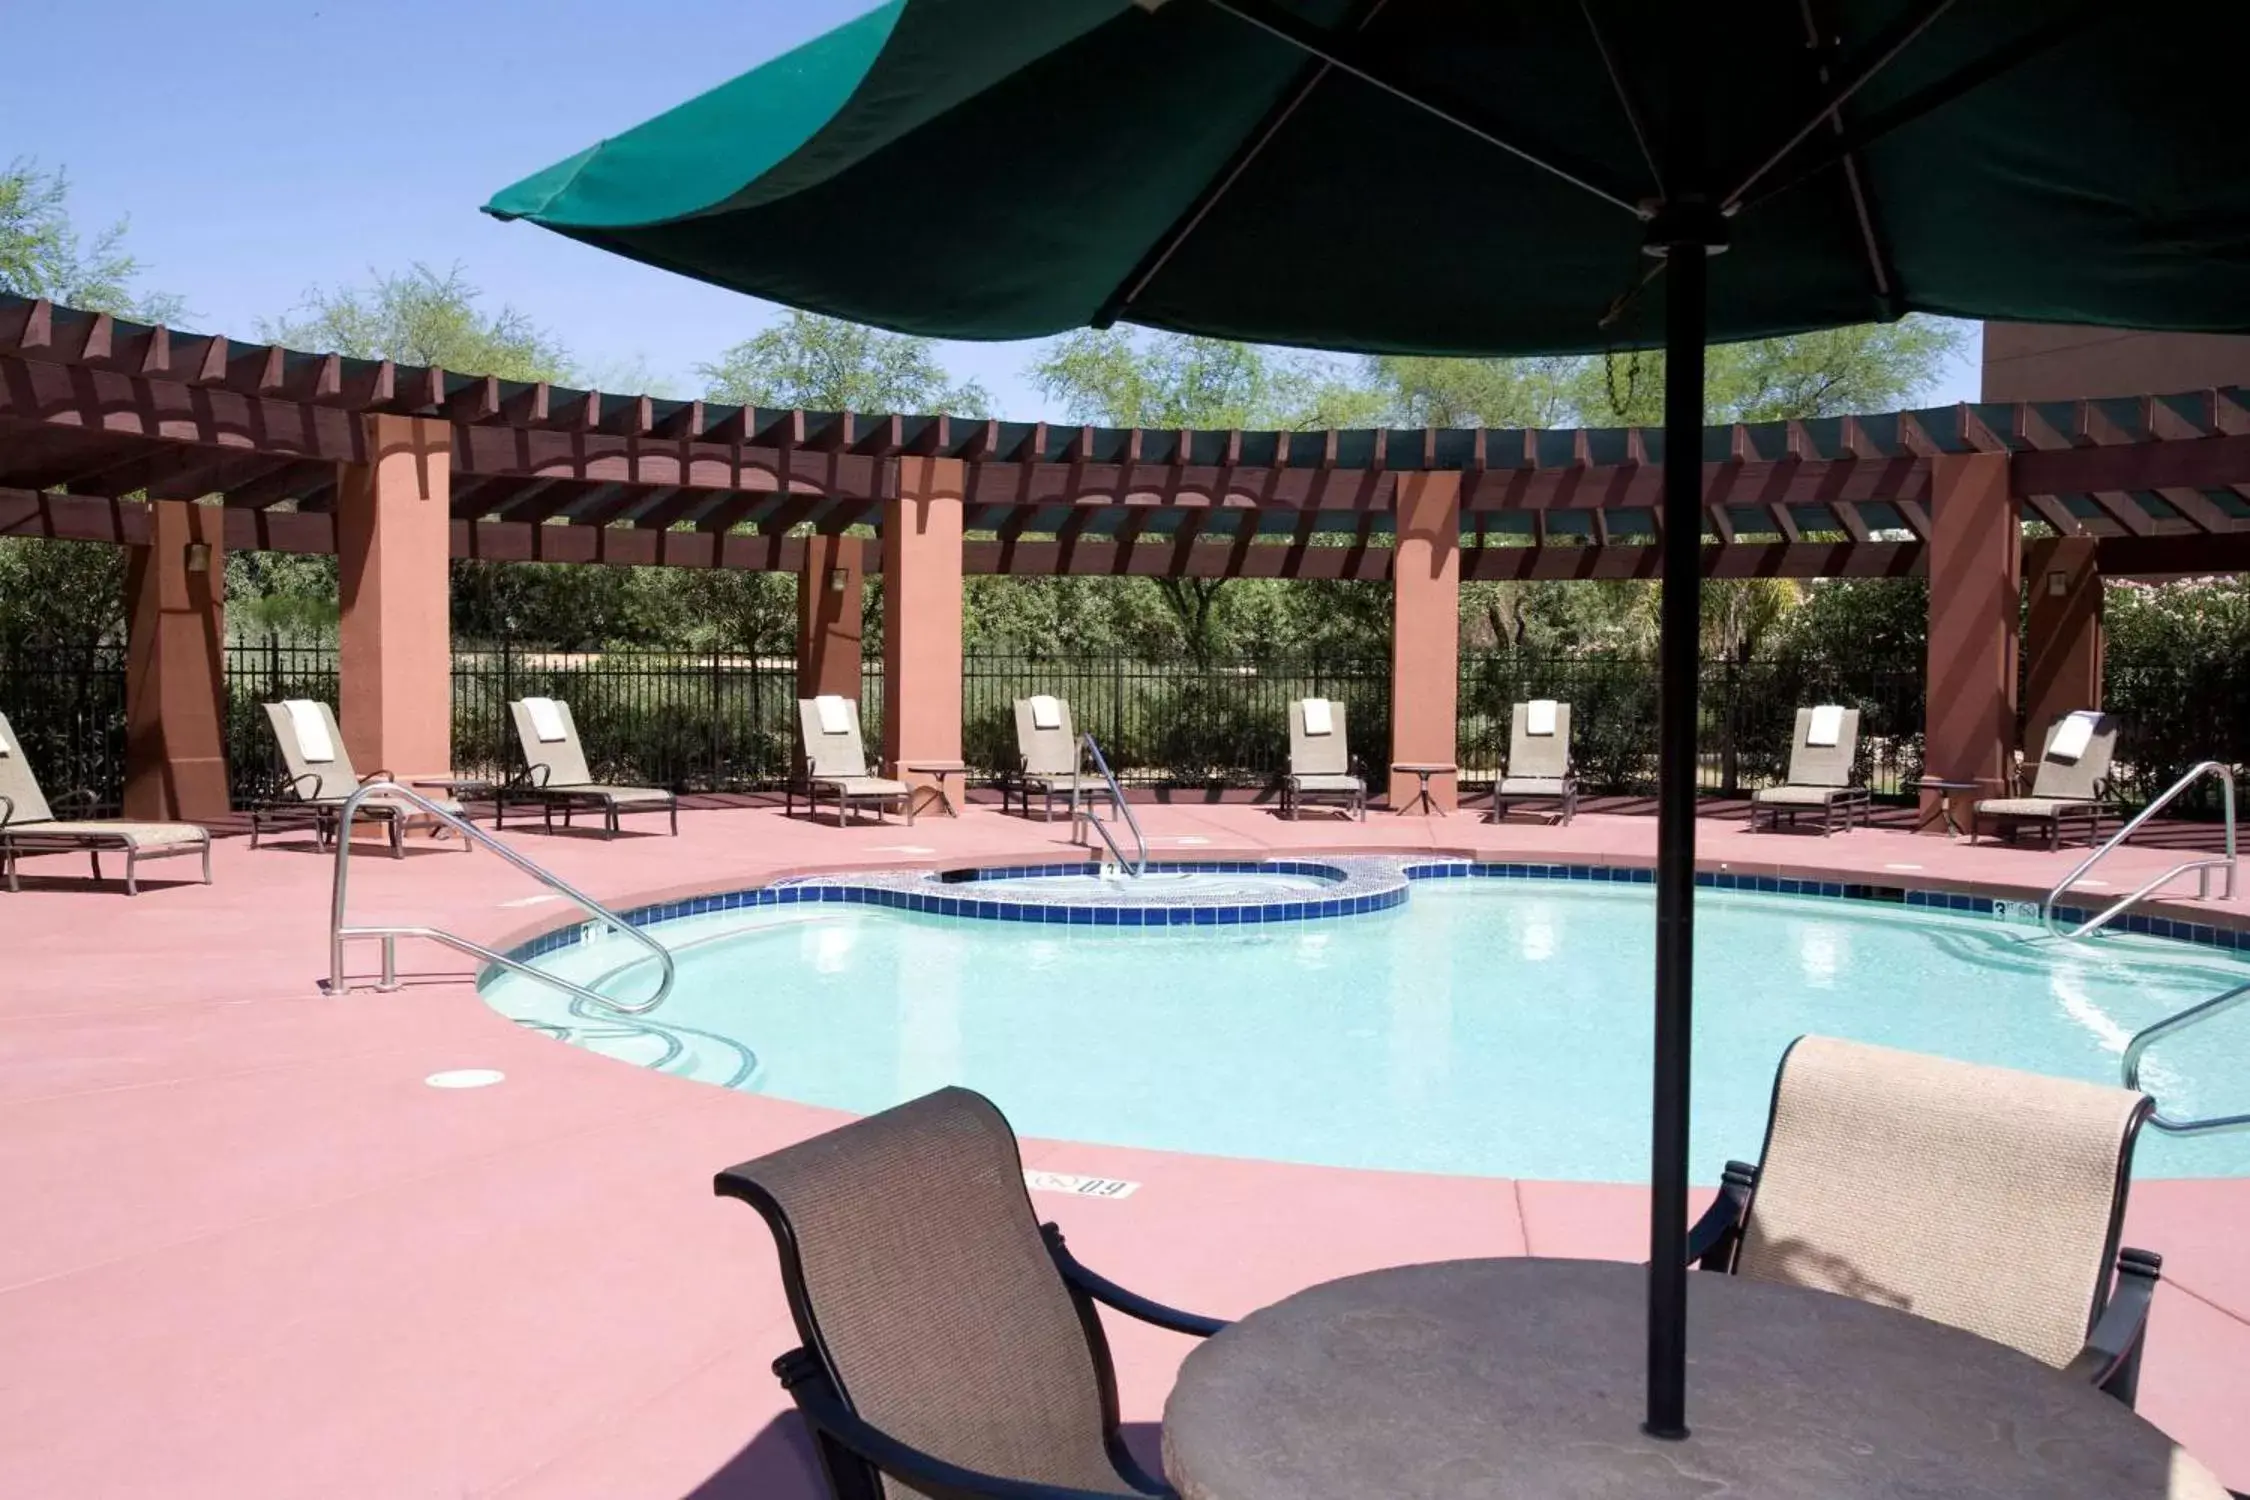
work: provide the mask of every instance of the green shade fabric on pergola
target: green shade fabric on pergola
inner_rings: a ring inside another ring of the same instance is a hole
[[[1113,318],[1200,334],[1352,350],[1488,354],[1592,350],[1655,341],[1662,277],[1606,328],[1602,315],[1642,274],[1640,223],[1582,189],[1199,0],[892,0],[843,27],[495,195],[487,210],[757,296],[920,334],[993,339],[1040,335]],[[2097,7],[2094,19],[1934,109],[1928,91],[2035,47],[2062,6],[1963,0],[1913,38],[1845,107],[1846,135],[1871,138],[1847,169],[1824,122],[1748,192],[1730,251],[1711,266],[1710,337],[1722,342],[1907,313],[2250,331],[2250,180],[2226,112],[2250,38],[2244,6]],[[1657,184],[1578,4],[1392,0],[1359,32],[1345,0],[1301,0],[1284,12],[1362,49],[1374,68],[1630,204],[1657,197]],[[1811,47],[1795,0],[1734,9],[1710,44],[1706,112],[1716,192],[1745,178],[1839,86],[1935,7],[1857,0],[1814,8],[1841,48]],[[1659,3],[1610,0],[1592,9],[1644,129],[1670,109]]]

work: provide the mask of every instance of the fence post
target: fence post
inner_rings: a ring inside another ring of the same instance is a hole
[[[1737,793],[1739,784],[1739,725],[1741,680],[1739,664],[1729,660],[1725,665],[1723,682],[1724,710],[1721,716],[1720,775],[1720,789],[1723,795],[1731,796]]]
[[[721,716],[723,711],[723,687],[720,648],[716,640],[712,648],[710,679],[711,695],[711,712],[709,722],[710,769],[709,774],[710,790],[717,790],[721,780],[720,770],[722,762],[721,746],[722,738]]]

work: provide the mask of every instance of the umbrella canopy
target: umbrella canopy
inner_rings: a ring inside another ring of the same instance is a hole
[[[2223,109],[2250,41],[2250,7],[2233,0],[2154,11],[2074,0],[1761,0],[1719,8],[1641,0],[891,0],[854,21],[703,96],[501,192],[487,207],[643,261],[782,302],[915,333],[998,340],[1124,320],[1195,334],[1346,350],[1452,355],[1578,352],[1660,342],[1667,350],[1648,1400],[1648,1432],[1683,1436],[1702,400],[1704,344],[1928,313],[2224,332],[2250,331],[2250,183]]]
[[[1604,327],[1603,316],[1643,272],[1638,206],[1681,191],[1660,172],[1675,62],[1664,0],[1299,0],[1225,7],[1203,0],[890,0],[843,27],[497,194],[487,210],[750,294],[918,334],[1015,339],[1119,319],[1196,334],[1336,349],[1474,355],[1595,350],[1657,339],[1659,310],[1643,304]],[[2245,6],[2024,5],[2020,0],[1811,0],[1764,0],[1714,13],[1700,74],[1709,194],[1723,198],[1748,181],[1730,252],[1712,266],[1709,336],[1720,341],[1931,313],[2173,329],[2250,330],[2250,182],[2227,111],[2250,35]],[[1880,62],[1840,111],[1841,136],[1821,107]],[[1334,56],[1322,61],[1277,32],[1293,29]]]

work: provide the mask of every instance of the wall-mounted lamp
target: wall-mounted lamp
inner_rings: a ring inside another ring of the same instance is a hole
[[[2064,571],[2054,570],[2047,573],[2047,592],[2052,597],[2062,597],[2068,594],[2068,577]]]
[[[185,549],[185,569],[190,573],[206,573],[210,572],[211,556],[211,547],[205,542],[190,542]]]
[[[839,594],[846,592],[848,581],[848,570],[840,568],[831,568],[828,572],[828,588],[830,593]]]

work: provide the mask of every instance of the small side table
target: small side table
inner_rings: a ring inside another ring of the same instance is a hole
[[[1917,791],[1936,792],[1936,809],[1917,821],[1913,831],[1919,832],[1942,815],[1947,837],[1956,840],[1962,832],[1953,812],[1953,799],[1956,794],[1965,793],[1974,794],[1980,785],[1978,781],[1925,776],[1914,782]]]
[[[1430,794],[1430,781],[1432,776],[1440,774],[1457,774],[1458,766],[1452,763],[1397,762],[1390,766],[1392,773],[1411,773],[1419,778],[1417,792],[1405,807],[1393,810],[1400,815],[1406,815],[1418,807],[1429,813],[1444,817],[1444,810],[1437,806]]]
[[[469,798],[496,798],[496,784],[488,777],[448,775],[410,778],[407,784],[415,790],[440,794],[432,800],[450,800],[458,804]],[[441,822],[435,831],[435,837],[447,837],[450,832]],[[463,805],[459,814],[465,822],[474,822]]]
[[[948,790],[948,777],[958,774],[965,776],[967,767],[965,762],[958,760],[914,760],[901,762],[901,769],[908,773],[935,777],[937,801],[947,816],[958,819],[959,809]]]

